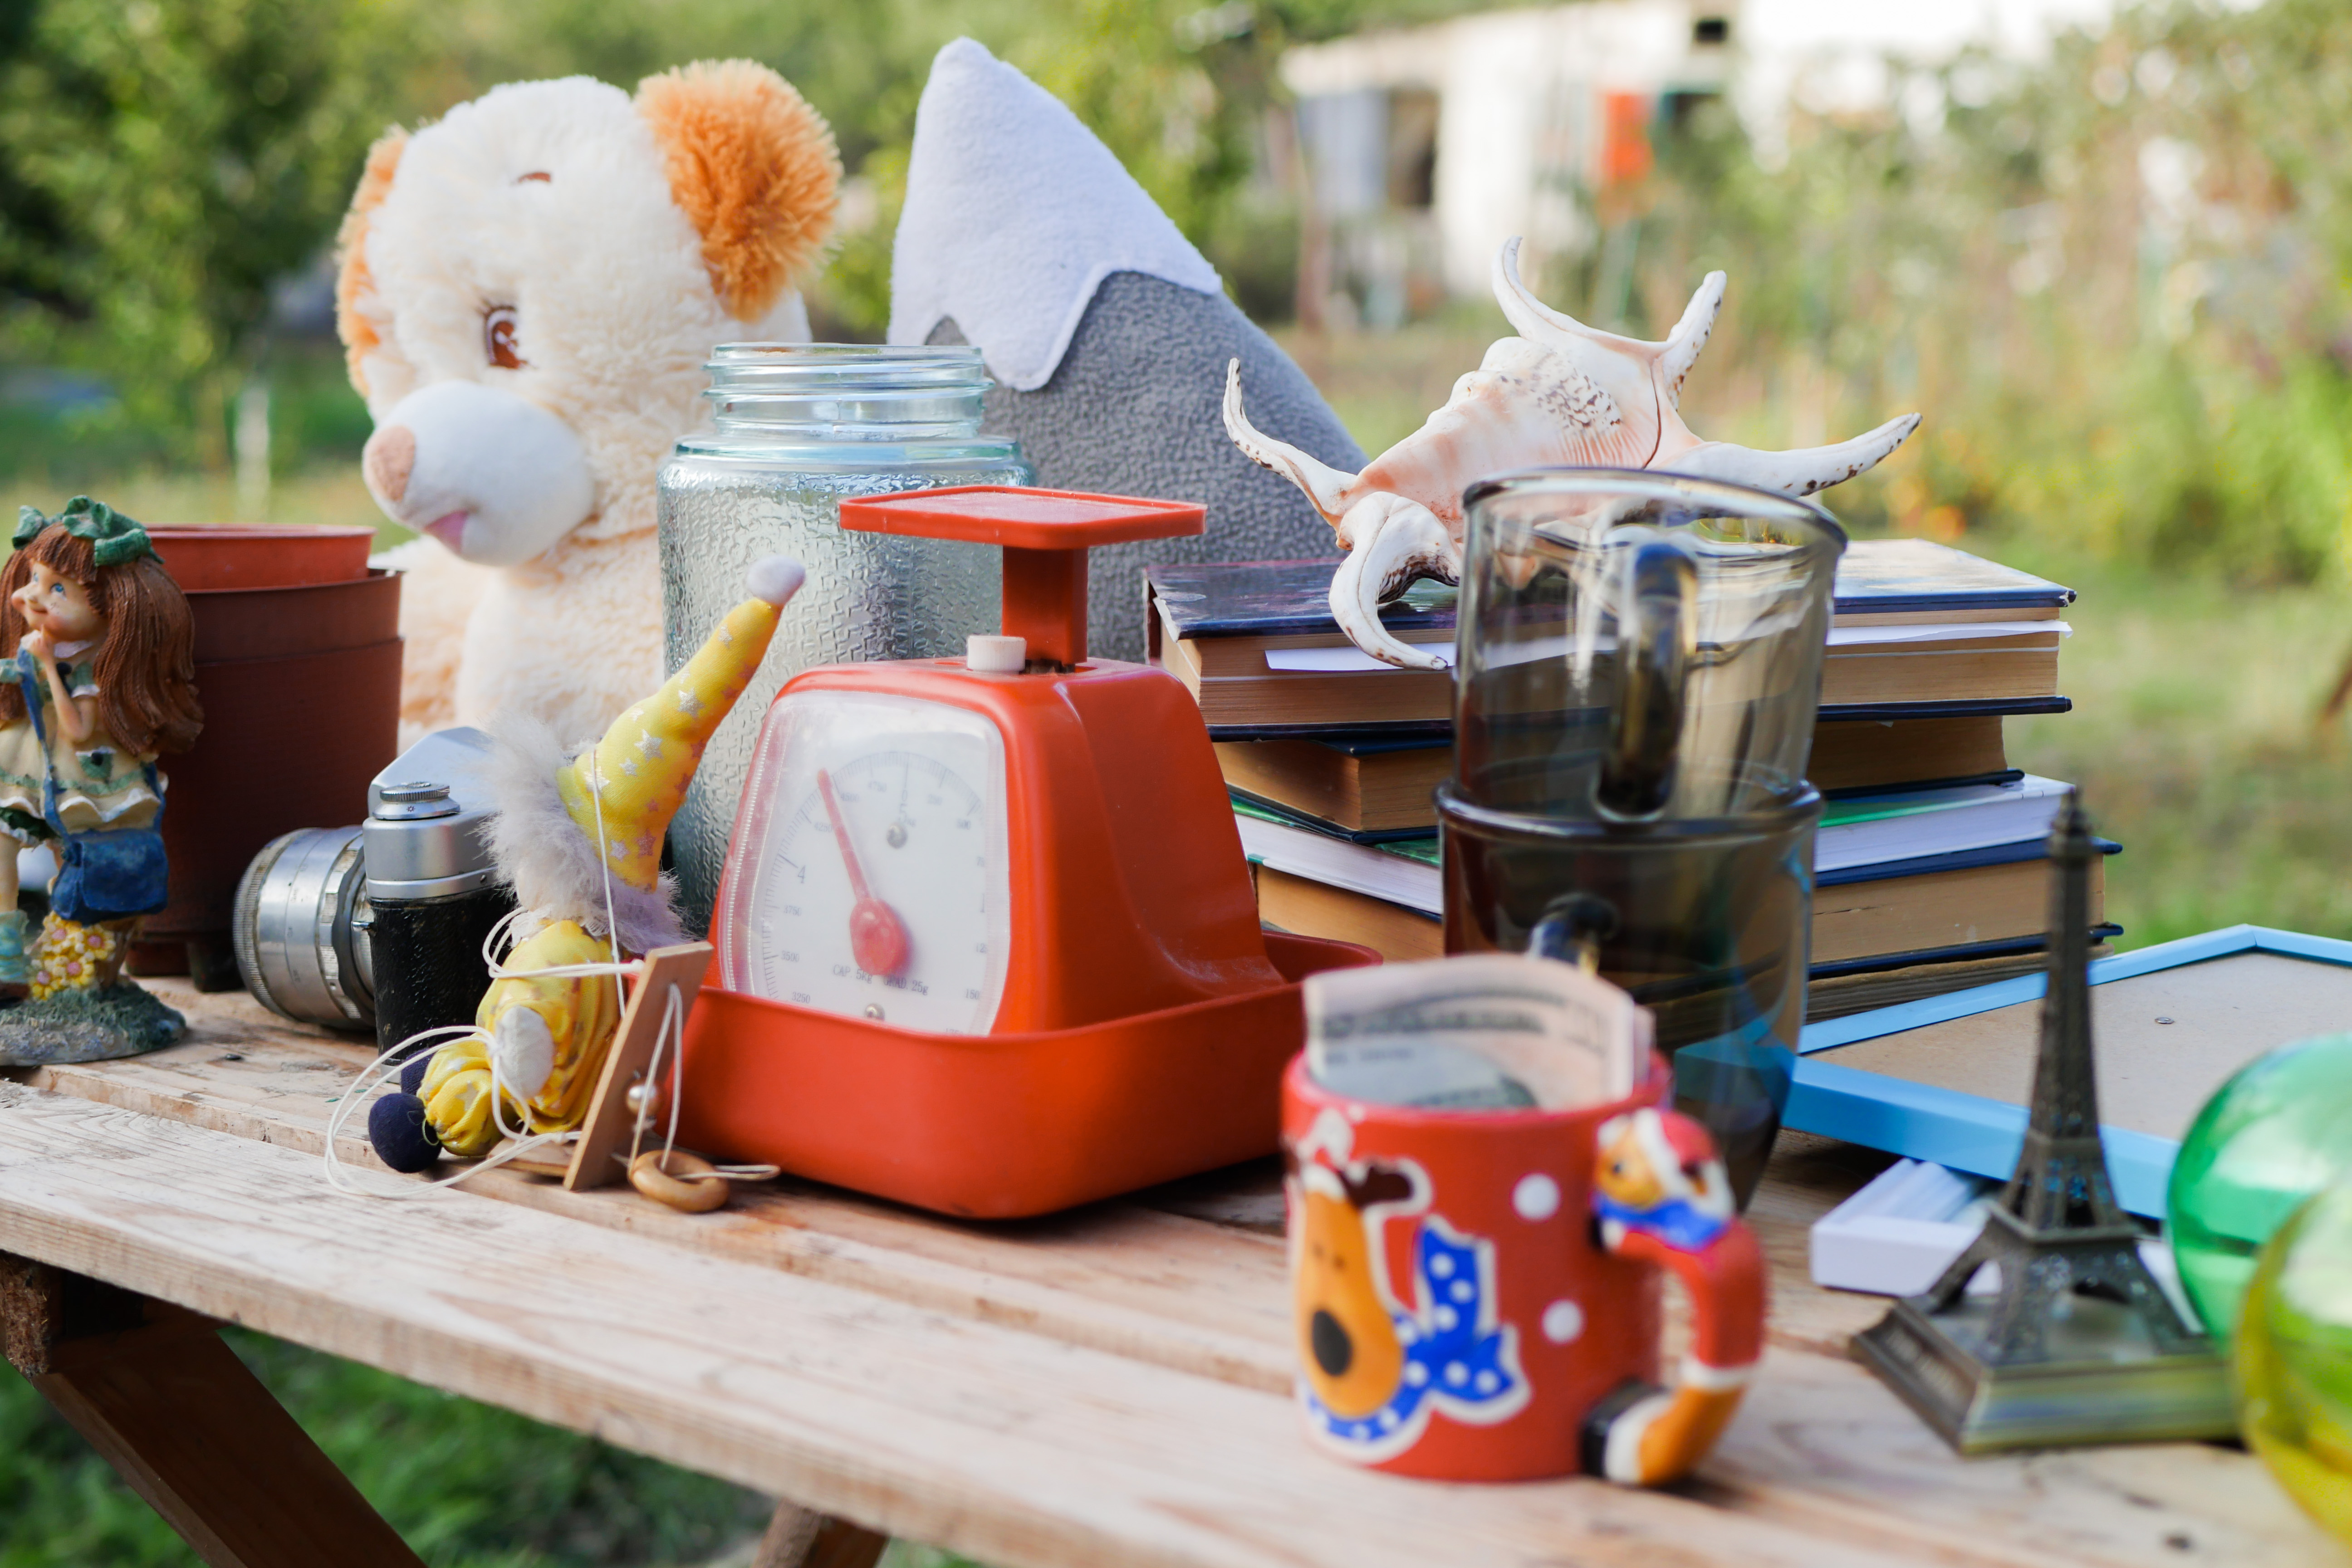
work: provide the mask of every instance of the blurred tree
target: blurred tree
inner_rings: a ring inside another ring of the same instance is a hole
[[[0,143],[0,309],[14,301],[28,301],[75,319],[88,315],[88,300],[70,288],[66,226],[57,201],[46,191],[26,181],[4,143]],[[0,0],[0,60],[16,58],[28,44],[37,0]]]
[[[2252,9],[2161,0],[2120,7],[2104,30],[2063,34],[2044,63],[1971,54],[1933,68],[1892,62],[1887,108],[1874,112],[1791,116],[1784,158],[1761,163],[1729,111],[1698,115],[1667,150],[1640,234],[1642,295],[1625,325],[1663,327],[1706,268],[1728,267],[1732,290],[1704,378],[1693,384],[1693,423],[1711,435],[1774,446],[1829,440],[1909,407],[1927,413],[1922,434],[1884,468],[1839,493],[1838,509],[1856,521],[1952,537],[1966,530],[2025,531],[2096,552],[2270,582],[2342,574],[2352,542],[2352,10],[2338,0],[2274,0]]]
[[[0,21],[17,34],[0,68],[0,276],[12,347],[103,368],[132,416],[192,429],[197,455],[211,468],[226,465],[226,400],[249,368],[268,309],[270,283],[312,258],[345,201],[365,144],[383,121],[399,30],[380,26],[390,13],[366,0],[338,5],[277,0],[12,0]]]
[[[890,246],[918,100],[936,50],[959,34],[975,37],[1070,103],[1197,244],[1262,300],[1285,294],[1262,253],[1290,254],[1279,181],[1251,187],[1268,109],[1285,98],[1275,68],[1291,42],[1472,9],[1490,0],[877,0],[856,6],[781,6],[769,0],[0,0],[0,356],[92,368],[115,384],[127,422],[173,430],[210,467],[225,464],[226,404],[262,349],[271,282],[313,260],[331,239],[366,143],[389,122],[425,121],[502,81],[585,73],[622,85],[692,58],[749,57],[778,68],[833,121],[867,221],[842,237],[834,263],[810,293],[823,327],[877,337],[887,320]]]

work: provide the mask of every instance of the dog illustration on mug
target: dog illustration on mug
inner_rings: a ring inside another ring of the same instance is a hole
[[[1299,1394],[1313,1430],[1356,1458],[1376,1462],[1412,1447],[1435,1410],[1457,1420],[1484,1424],[1504,1420],[1525,1405],[1530,1390],[1518,1364],[1515,1330],[1497,1322],[1492,1242],[1460,1233],[1430,1209],[1430,1183],[1412,1160],[1349,1161],[1326,1139],[1312,1139],[1285,1157],[1300,1222],[1294,1227],[1294,1304],[1302,1373]],[[1390,1282],[1383,1227],[1391,1222],[1412,1224],[1412,1301],[1403,1301]]]
[[[1356,1173],[1310,1162],[1296,1170],[1303,1190],[1302,1259],[1294,1282],[1302,1366],[1315,1393],[1327,1408],[1346,1418],[1370,1416],[1391,1400],[1403,1375],[1404,1356],[1381,1274],[1365,1212],[1379,1205],[1410,1205],[1419,1195],[1412,1177],[1395,1165],[1370,1162]]]

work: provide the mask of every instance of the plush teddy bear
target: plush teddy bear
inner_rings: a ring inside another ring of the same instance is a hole
[[[704,423],[705,360],[723,341],[807,341],[806,315],[793,281],[820,253],[834,224],[840,165],[830,128],[786,81],[760,65],[734,61],[691,65],[643,81],[634,97],[587,77],[501,86],[412,135],[393,130],[373,148],[341,234],[338,320],[352,377],[377,424],[362,458],[367,486],[389,517],[429,537],[403,547],[404,741],[432,727],[493,722],[502,709],[525,711],[568,742],[593,735],[663,676],[663,614],[656,536],[656,471],[680,435]]]

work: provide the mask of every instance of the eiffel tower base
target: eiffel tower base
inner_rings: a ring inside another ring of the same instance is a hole
[[[1988,1298],[1968,1298],[1949,1311],[1930,1315],[1915,1297],[1899,1301],[1879,1323],[1854,1337],[1851,1351],[1960,1454],[1970,1455],[2012,1448],[2230,1437],[2237,1432],[2224,1355],[2211,1346],[2166,1354],[2154,1352],[2123,1310],[2101,1300],[2077,1298],[2049,1360],[1995,1365],[1979,1358],[1978,1326],[1990,1307]]]

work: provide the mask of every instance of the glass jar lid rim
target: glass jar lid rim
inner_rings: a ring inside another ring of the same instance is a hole
[[[984,364],[979,348],[961,344],[793,343],[748,341],[717,344],[706,369],[731,368],[765,363],[887,363],[981,369]]]

